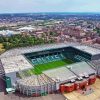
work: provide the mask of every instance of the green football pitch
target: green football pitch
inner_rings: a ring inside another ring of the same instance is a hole
[[[72,64],[74,62],[68,59],[63,59],[65,60],[61,60],[50,62],[48,63],[35,65],[33,69],[27,71],[27,73],[32,74],[30,75],[34,74],[38,74],[37,75],[42,73],[43,71],[56,68],[61,67],[65,65]]]

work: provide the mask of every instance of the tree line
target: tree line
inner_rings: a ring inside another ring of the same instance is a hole
[[[4,47],[5,51],[6,50],[13,48],[20,47],[31,46],[41,44],[49,43],[53,43],[55,41],[51,39],[52,40],[47,40],[47,39],[40,37],[42,38],[40,38],[36,36],[23,35],[19,34],[17,35],[13,35],[9,37],[0,36],[0,43],[2,43]]]

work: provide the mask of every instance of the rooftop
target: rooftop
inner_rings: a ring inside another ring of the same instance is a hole
[[[30,87],[33,86],[38,86],[43,85],[48,83],[55,82],[46,76],[47,75],[42,74],[40,75],[34,75],[27,77],[26,77],[22,79],[16,81],[21,85],[28,86]]]
[[[67,68],[68,68],[73,72],[79,76],[82,76],[89,75],[97,72],[91,67],[94,65],[89,65],[88,63],[84,62],[77,62],[79,63],[75,63],[67,66]]]
[[[30,30],[28,31],[32,30],[36,30],[35,29],[34,27],[26,27],[28,26],[17,29],[19,30]]]
[[[95,55],[100,54],[100,50],[95,48],[83,45],[76,45],[78,46],[74,46],[74,48],[81,50],[88,53],[92,55]]]
[[[19,34],[21,33],[17,31],[7,30],[2,30],[4,31],[0,31],[0,35],[5,35],[3,36],[8,35],[14,35]]]
[[[44,71],[43,73],[55,81],[57,80],[62,82],[63,81],[68,81],[72,79],[76,79],[77,77],[75,74],[70,71],[65,67],[59,67],[61,68],[51,69],[53,70]]]
[[[26,69],[33,68],[33,66],[25,59],[26,58],[21,55],[17,56],[16,56],[4,58],[1,59],[2,64],[4,68],[6,74],[7,73],[16,72],[20,70],[25,70]]]
[[[60,48],[69,46],[73,45],[77,45],[73,43],[57,43],[55,44],[51,44],[39,45],[31,47],[25,47],[13,49],[9,50],[4,53],[0,55],[0,59],[1,58],[12,56],[15,56],[27,53],[35,52],[40,51],[52,49]]]

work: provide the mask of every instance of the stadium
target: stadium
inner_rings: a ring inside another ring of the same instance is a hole
[[[0,59],[2,66],[1,73],[6,83],[6,91],[9,93],[13,92],[18,91],[23,94],[29,96],[35,96],[33,97],[43,96],[52,93],[57,93],[61,92],[62,93],[67,92],[65,93],[71,92],[78,89],[82,89],[86,87],[95,83],[96,79],[96,77],[100,75],[100,68],[98,63],[100,59],[100,50],[96,48],[89,46],[84,45],[77,43],[58,43],[58,44],[38,45],[40,46],[27,47],[12,49],[8,51],[7,51],[1,55],[0,54]]]

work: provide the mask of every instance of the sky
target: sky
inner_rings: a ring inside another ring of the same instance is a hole
[[[25,13],[40,12],[100,12],[100,0],[0,0],[0,13]]]

